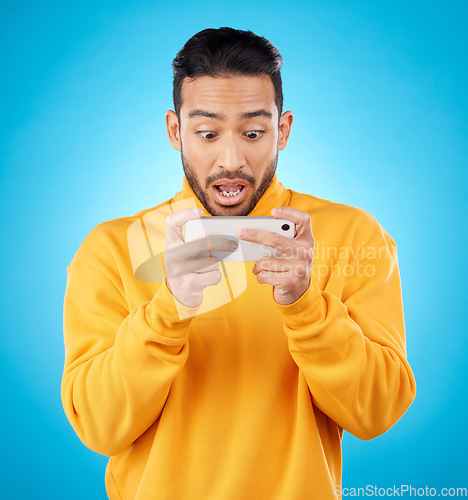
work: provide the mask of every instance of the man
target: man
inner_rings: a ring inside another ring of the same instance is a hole
[[[106,475],[106,488],[111,499],[330,499],[339,497],[341,478],[341,442],[343,429],[362,439],[370,439],[388,430],[405,412],[415,396],[415,382],[406,358],[404,327],[396,244],[384,230],[366,211],[285,189],[275,176],[278,154],[287,144],[293,119],[291,111],[282,112],[281,55],[270,42],[250,32],[222,28],[202,31],[190,39],[174,59],[174,107],[166,116],[169,141],[181,154],[185,174],[182,191],[169,201],[137,215],[101,224],[90,233],[69,266],[64,316],[66,357],[62,388],[63,407],[78,436],[89,448],[110,457]],[[239,231],[239,239],[259,243],[277,250],[274,256],[221,268],[214,251],[232,252],[237,244],[224,238],[207,238],[189,243],[184,240],[183,224],[202,215],[273,216],[295,223],[294,240],[261,230]],[[241,291],[220,299],[230,276],[231,283],[244,279]],[[163,275],[153,271],[163,249]],[[137,238],[145,242],[144,249],[135,247]]]

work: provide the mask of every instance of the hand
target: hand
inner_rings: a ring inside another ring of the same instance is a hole
[[[307,289],[309,285],[313,261],[313,253],[315,242],[312,231],[310,216],[308,212],[288,207],[279,207],[272,210],[272,217],[286,219],[295,223],[295,236],[293,240],[272,232],[243,228],[238,235],[240,239],[269,246],[280,252],[278,257],[264,257],[255,263],[252,271],[257,277],[259,283],[266,283],[274,286],[274,299],[278,304],[287,305],[296,301]]]
[[[219,269],[219,260],[210,253],[216,251],[226,252],[226,256],[237,248],[238,244],[231,239],[215,236],[208,237],[185,243],[182,233],[182,227],[188,220],[200,218],[203,211],[198,208],[189,208],[181,210],[170,215],[166,219],[166,234],[164,260],[167,287],[175,298],[186,307],[195,307],[201,304],[203,296],[203,289],[209,286],[216,285],[221,281],[222,275]]]

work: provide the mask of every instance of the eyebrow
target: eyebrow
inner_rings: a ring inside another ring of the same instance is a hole
[[[241,118],[253,118],[259,116],[264,116],[268,118],[272,118],[273,117],[272,113],[265,110],[260,109],[255,111],[245,113],[241,115]]]
[[[191,111],[188,116],[189,118],[198,117],[204,117],[218,119],[225,120],[226,118],[224,115],[199,109],[194,109],[196,110]]]
[[[199,117],[214,118],[212,119],[226,120],[227,118],[225,115],[221,114],[200,109],[195,109],[190,112],[188,116],[190,118]],[[244,113],[240,115],[240,118],[253,118],[259,116],[264,116],[268,118],[272,118],[272,113],[262,109]]]

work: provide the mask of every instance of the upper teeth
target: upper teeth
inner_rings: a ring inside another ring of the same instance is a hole
[[[223,196],[231,197],[236,195],[240,193],[241,189],[237,189],[239,190],[231,192],[222,191],[220,192],[224,195]]]

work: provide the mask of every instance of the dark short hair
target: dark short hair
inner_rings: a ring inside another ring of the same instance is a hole
[[[255,34],[251,31],[238,30],[227,27],[216,29],[205,29],[192,36],[178,53],[173,62],[173,97],[175,112],[179,118],[182,104],[181,91],[184,78],[194,78],[202,76],[227,76],[231,75],[250,76],[268,75],[272,82],[275,93],[275,102],[280,116],[282,113],[283,99],[281,73],[282,57],[278,49],[268,40]]]

